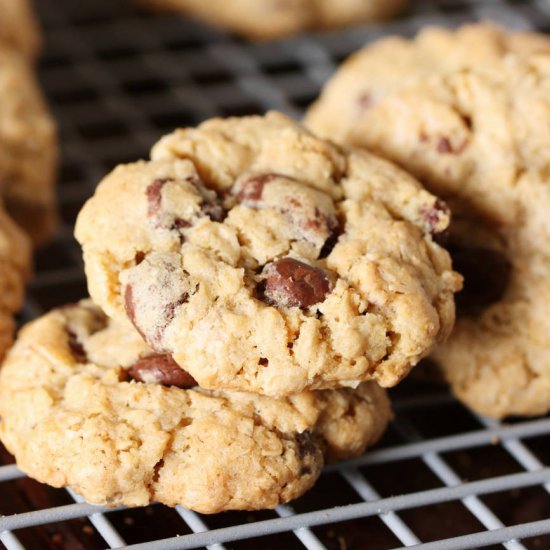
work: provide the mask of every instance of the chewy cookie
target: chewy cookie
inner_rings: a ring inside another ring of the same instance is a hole
[[[138,0],[141,5],[156,9],[166,9],[177,12],[182,12],[197,16],[208,22],[244,35],[253,39],[267,39],[285,36],[313,29],[321,29],[341,27],[368,21],[378,20],[390,17],[398,13],[406,5],[406,0],[288,0],[282,1],[260,0],[165,0]]]
[[[5,49],[5,47],[12,48],[18,51],[29,60],[35,60],[40,46],[41,40],[40,34],[37,23],[28,0],[0,0],[0,48]]]
[[[2,205],[0,203],[0,361],[4,356],[7,350],[12,343],[15,327],[14,314],[21,308],[24,298],[24,285],[31,272],[31,248],[28,238],[6,213]]]
[[[273,112],[264,117],[213,119],[194,129],[181,129],[161,140],[153,149],[152,161],[120,166],[107,176],[79,215],[75,234],[82,245],[91,296],[110,317],[130,320],[154,350],[169,353],[204,387],[251,391],[279,397],[304,390],[355,386],[370,378],[387,387],[395,384],[450,331],[454,320],[453,292],[459,288],[461,278],[452,271],[449,256],[435,241],[446,231],[450,217],[445,205],[405,173],[389,163],[362,151],[347,152],[315,137],[285,116]]]
[[[55,226],[56,215],[54,189],[57,161],[57,151],[56,132],[53,120],[49,114],[32,72],[23,58],[13,51],[0,49],[0,130],[0,188],[8,210],[18,224],[28,232],[35,244],[43,243],[51,234]]]
[[[449,342],[437,350],[436,357],[457,396],[478,411],[496,418],[512,414],[533,415],[550,411],[550,247],[550,153],[550,39],[542,35],[508,32],[490,25],[472,25],[454,31],[427,29],[412,41],[398,38],[388,38],[357,53],[346,62],[326,87],[318,102],[311,109],[305,121],[314,131],[350,145],[365,146],[402,165],[448,202],[455,216],[449,245],[457,270],[465,275],[465,291],[458,295],[459,318]]]
[[[280,400],[247,393],[202,390],[168,355],[152,354],[134,329],[111,321],[89,301],[56,310],[25,327],[0,372],[0,438],[15,456],[19,467],[32,477],[57,487],[69,485],[92,503],[139,506],[155,501],[171,505],[180,505],[208,514],[225,510],[271,508],[301,495],[314,483],[326,460],[353,458],[380,437],[392,415],[386,392],[374,383],[366,383],[354,389],[307,392]]]

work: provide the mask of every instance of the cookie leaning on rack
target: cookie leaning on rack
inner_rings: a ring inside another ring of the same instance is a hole
[[[445,205],[399,168],[366,152],[346,151],[314,136],[283,115],[274,112],[264,116],[212,120],[194,129],[181,129],[161,140],[153,149],[151,161],[119,166],[101,183],[78,217],[75,235],[83,247],[90,294],[109,316],[133,323],[153,349],[170,353],[204,387],[252,391],[280,397],[303,390],[355,386],[370,378],[387,387],[395,384],[451,330],[454,319],[453,292],[460,287],[460,277],[452,271],[448,253],[435,242],[448,227],[449,215]]]
[[[455,32],[435,28],[422,31],[414,41],[390,37],[364,49],[344,63],[307,115],[306,122],[314,131],[350,145],[364,146],[401,164],[449,202],[455,218],[450,237],[450,249],[458,270],[465,274],[465,291],[458,295],[459,319],[450,340],[435,355],[455,394],[478,412],[497,417],[513,414],[541,414],[550,411],[550,286],[547,279],[550,272],[550,99],[550,38],[537,34],[510,32],[488,25],[469,25]]]

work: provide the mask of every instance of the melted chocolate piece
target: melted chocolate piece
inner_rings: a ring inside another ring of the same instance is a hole
[[[155,227],[161,227],[172,230],[184,229],[192,226],[192,222],[181,218],[177,216],[173,217],[170,223],[163,221],[163,214],[171,214],[162,212],[162,188],[169,182],[174,180],[164,178],[160,178],[153,181],[146,189],[146,193],[148,204],[148,216],[152,221]],[[226,211],[222,206],[217,195],[213,190],[206,188],[202,182],[196,178],[191,178],[186,180],[194,186],[200,194],[202,199],[201,209],[201,213],[210,218],[211,220],[221,222],[226,217]]]
[[[79,363],[86,363],[88,359],[86,351],[82,343],[78,339],[77,334],[67,327],[68,343],[69,347],[75,359]]]
[[[169,354],[156,354],[139,358],[128,370],[129,377],[136,381],[146,383],[154,383],[169,386],[176,386],[183,389],[187,389],[197,386],[197,383],[192,376],[180,367]]]
[[[263,271],[265,278],[265,287],[263,293],[268,302],[274,305],[288,307],[297,307],[305,309],[324,300],[326,296],[331,290],[331,283],[325,271],[292,258],[284,258],[266,265]]]
[[[298,453],[299,458],[303,460],[306,457],[317,453],[317,447],[314,443],[312,434],[309,432],[303,432],[297,435]]]
[[[261,199],[264,187],[268,183],[277,177],[277,175],[268,173],[269,174],[262,174],[254,176],[245,181],[237,195],[237,200],[240,202],[253,202],[258,201]]]
[[[448,236],[448,228],[441,230],[436,230],[442,216],[449,216],[450,211],[446,203],[442,199],[437,199],[431,207],[425,207],[421,208],[420,213],[424,221],[424,228],[427,233],[431,234],[434,240],[439,244],[443,244],[446,240]]]

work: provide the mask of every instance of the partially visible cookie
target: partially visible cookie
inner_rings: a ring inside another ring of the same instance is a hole
[[[0,203],[0,361],[2,360],[7,350],[12,343],[15,327],[14,315],[23,305],[25,281],[29,278],[31,267],[31,249],[29,240],[20,228],[15,225]]]
[[[78,217],[75,236],[83,246],[90,295],[111,317],[130,320],[154,350],[169,353],[204,387],[252,391],[280,397],[308,389],[355,387],[362,381],[374,379],[384,386],[393,386],[450,331],[454,320],[454,292],[460,287],[460,277],[452,271],[448,253],[436,243],[450,223],[447,207],[412,178],[389,163],[364,152],[344,151],[315,137],[285,116],[273,112],[264,117],[213,119],[194,129],[181,129],[161,140],[153,149],[153,160],[118,167],[101,183]]]
[[[36,58],[41,42],[40,32],[30,4],[28,0],[0,0],[0,48],[4,49],[6,47],[12,48],[18,51],[27,59],[32,61]]]
[[[210,513],[226,510],[270,508],[299,496],[313,485],[326,459],[333,460],[355,457],[380,437],[392,415],[386,392],[374,383],[367,383],[354,390],[308,392],[279,400],[247,393],[202,390],[169,356],[151,353],[134,329],[110,320],[88,300],[54,311],[25,327],[0,372],[0,438],[16,457],[18,466],[30,476],[57,487],[69,486],[95,504],[139,506],[155,501]]]
[[[191,14],[201,18],[208,22],[241,34],[253,39],[271,39],[310,30],[342,27],[369,21],[379,20],[392,17],[405,7],[406,0],[289,0],[281,1],[259,0],[138,0],[141,5],[156,9],[163,9]]]
[[[550,38],[543,35],[509,32],[490,25],[470,25],[454,31],[433,28],[422,31],[414,41],[390,37],[364,49],[345,62],[306,117],[307,124],[315,131],[349,145],[364,146],[397,162],[424,182],[429,189],[441,195],[451,207],[454,219],[448,246],[457,270],[465,275],[465,291],[457,297],[459,316],[455,329],[447,344],[437,350],[436,357],[457,396],[477,411],[495,417],[542,414],[550,409],[550,217]]]
[[[57,163],[57,146],[55,125],[48,111],[31,69],[22,57],[13,51],[0,48],[0,129],[0,189],[7,208],[17,223],[27,231],[36,245],[44,242],[54,230],[56,218],[55,195],[54,187]]]

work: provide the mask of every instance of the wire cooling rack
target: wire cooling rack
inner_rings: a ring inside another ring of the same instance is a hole
[[[107,509],[86,504],[70,491],[49,488],[23,476],[5,450],[0,449],[0,539],[7,549],[93,549],[97,548],[176,549],[203,547],[214,549],[294,549],[375,550],[407,546],[426,550],[488,547],[514,550],[550,548],[550,418],[497,423],[473,415],[442,390],[408,380],[392,392],[397,416],[381,444],[357,460],[326,468],[315,488],[299,500],[271,511],[226,513],[204,517],[182,508],[171,509],[160,505],[137,509]],[[22,320],[29,319],[54,306],[79,299],[86,294],[80,251],[71,234],[76,214],[101,177],[116,164],[146,156],[149,147],[158,137],[177,126],[193,125],[213,115],[241,115],[278,109],[298,118],[341,59],[365,43],[388,33],[410,35],[428,23],[454,26],[469,20],[492,18],[515,28],[550,30],[550,2],[498,1],[411,0],[412,8],[403,18],[383,25],[362,26],[342,31],[306,35],[268,43],[250,43],[185,18],[146,14],[121,0],[41,0],[37,6],[46,31],[47,47],[40,68],[41,81],[60,125],[63,159],[59,190],[62,224],[55,242],[37,254],[37,274],[31,286]]]

